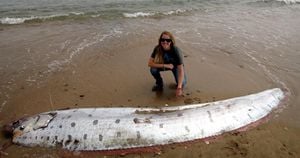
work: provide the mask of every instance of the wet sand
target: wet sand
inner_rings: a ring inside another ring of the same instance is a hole
[[[174,81],[171,71],[163,73],[165,88],[162,94],[157,94],[151,91],[154,81],[147,66],[148,59],[161,30],[154,30],[152,36],[144,40],[132,40],[128,37],[123,45],[105,48],[98,45],[92,45],[82,50],[81,54],[73,58],[71,63],[64,66],[62,70],[51,73],[41,82],[17,79],[15,89],[9,93],[10,98],[0,114],[1,126],[17,118],[55,109],[89,107],[112,107],[116,106],[127,107],[154,107],[179,105],[210,102],[255,93],[263,90],[282,86],[266,76],[265,71],[255,71],[255,68],[262,69],[256,63],[246,62],[236,53],[224,50],[216,50],[196,49],[192,46],[178,41],[177,45],[183,50],[185,66],[188,77],[188,84],[184,92],[184,97],[176,98],[173,87]],[[244,132],[227,133],[214,140],[193,142],[186,144],[178,144],[167,146],[163,146],[159,152],[151,153],[132,154],[112,157],[236,157],[276,157],[300,157],[300,124],[296,114],[299,113],[299,76],[299,72],[290,73],[279,71],[273,71],[292,90],[288,101],[282,110],[272,113],[269,121]],[[95,153],[88,153],[82,152],[66,153],[62,150],[39,148],[30,148],[13,145],[3,151],[2,157],[111,157]],[[0,137],[1,145],[10,140],[2,135]]]

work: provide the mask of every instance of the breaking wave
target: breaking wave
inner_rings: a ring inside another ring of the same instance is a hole
[[[22,17],[12,18],[14,17],[9,17],[1,18],[0,21],[1,22],[0,24],[20,24],[30,22],[41,22],[49,20],[60,20],[67,19],[69,17],[78,17],[84,15],[84,13],[83,13],[71,12],[73,13],[65,14],[61,14],[45,16],[38,16]]]
[[[20,17],[8,17],[0,18],[0,24],[4,24],[8,25],[17,24],[28,23],[41,22],[55,20],[77,19],[92,18],[99,18],[97,17],[106,18],[125,18],[152,17],[162,16],[179,15],[184,13],[188,11],[189,10],[177,9],[176,10],[172,10],[163,12],[143,12],[125,13],[105,12],[92,12],[88,13],[78,12],[74,12],[67,14],[61,14],[45,16],[40,16]]]
[[[127,18],[131,18],[146,17],[150,17],[163,15],[167,16],[165,15],[175,15],[184,13],[188,11],[189,10],[176,9],[178,10],[173,10],[165,12],[143,12],[127,13],[123,13],[123,16]]]
[[[293,4],[300,3],[300,0],[276,0],[280,2],[284,2],[286,4]]]

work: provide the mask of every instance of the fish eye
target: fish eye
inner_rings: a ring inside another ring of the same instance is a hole
[[[25,126],[23,124],[21,127],[20,125],[20,130],[24,130],[25,128]]]

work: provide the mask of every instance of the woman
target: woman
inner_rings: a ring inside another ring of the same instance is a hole
[[[186,84],[186,77],[184,67],[183,60],[181,52],[179,48],[175,46],[175,41],[174,37],[170,32],[166,31],[162,32],[159,38],[158,44],[154,49],[149,60],[148,65],[150,67],[150,71],[156,81],[156,83],[152,89],[152,91],[162,91],[163,89],[163,80],[160,73],[162,71],[172,70],[177,86],[176,92],[176,96],[182,96],[183,92],[183,89]]]

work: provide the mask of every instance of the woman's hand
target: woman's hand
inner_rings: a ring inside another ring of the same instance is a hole
[[[173,64],[164,64],[164,67],[168,69],[172,69],[171,70],[175,67],[174,66]]]
[[[183,92],[182,88],[177,88],[176,91],[176,97],[178,97],[183,96]]]

